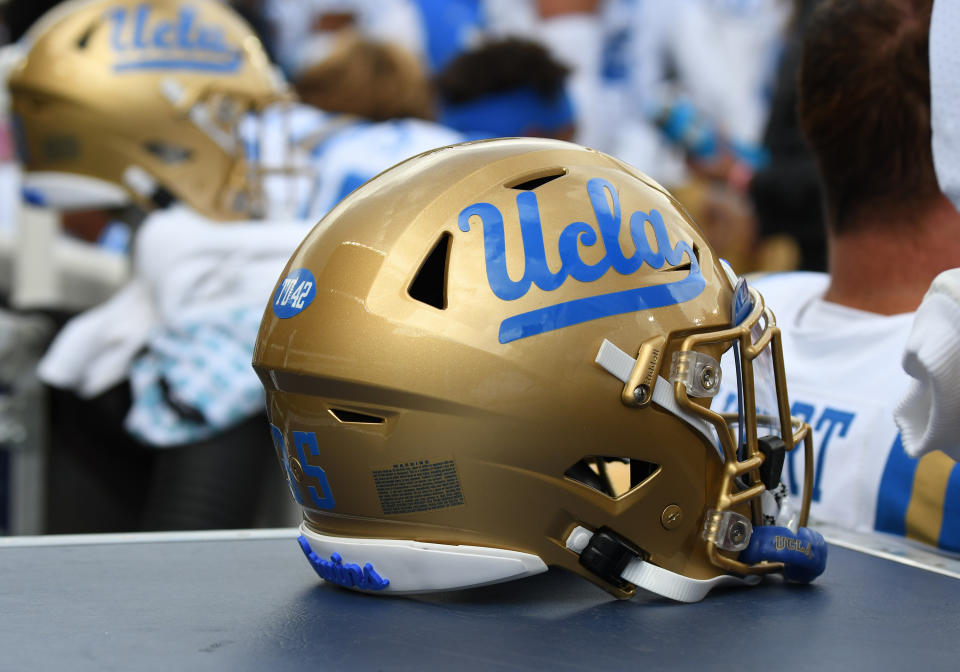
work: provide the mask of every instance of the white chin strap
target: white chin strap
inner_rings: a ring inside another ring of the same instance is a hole
[[[652,393],[652,403],[682,419],[705,437],[710,444],[716,449],[723,461],[723,453],[715,430],[710,423],[682,409],[676,401],[672,384],[659,375]],[[596,363],[622,382],[627,384],[636,363],[635,359],[605,338],[595,358]]]
[[[629,562],[621,574],[620,578],[645,590],[667,598],[686,603],[697,602],[703,599],[712,588],[721,585],[756,585],[761,579],[756,574],[740,578],[732,575],[721,575],[711,579],[701,580],[690,578],[667,570],[636,557]],[[579,555],[588,545],[593,536],[592,532],[583,527],[577,526],[565,541],[566,547]]]

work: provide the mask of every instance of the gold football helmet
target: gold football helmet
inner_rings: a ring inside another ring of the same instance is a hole
[[[556,565],[580,574],[622,598],[639,587],[682,601],[696,601],[718,582],[757,582],[759,574],[782,572],[792,580],[809,581],[823,570],[825,544],[805,523],[811,488],[807,482],[799,513],[784,499],[780,475],[784,453],[802,442],[808,465],[813,458],[809,427],[789,417],[779,332],[762,299],[720,261],[676,200],[644,174],[606,155],[565,142],[539,139],[501,139],[450,146],[414,157],[376,177],[344,200],[314,227],[289,262],[262,320],[253,363],[266,389],[275,447],[295,498],[304,506],[301,546],[321,578],[360,590],[402,593],[472,587],[524,576]],[[716,392],[726,384],[729,408],[717,409]]]
[[[52,9],[25,35],[25,57],[8,79],[21,159],[28,173],[27,183],[49,186],[52,196],[40,192],[39,200],[76,200],[75,188],[64,187],[63,174],[78,175],[80,184],[107,202],[128,195],[148,209],[176,197],[204,215],[219,220],[243,219],[257,214],[262,202],[257,171],[245,158],[255,141],[241,130],[251,114],[287,97],[282,81],[275,73],[255,33],[225,3],[210,0],[70,0]]]

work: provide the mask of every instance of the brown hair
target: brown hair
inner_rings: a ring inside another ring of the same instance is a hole
[[[330,56],[309,68],[299,76],[295,84],[296,91],[303,102],[327,111],[357,115],[375,121],[411,117],[433,119],[433,104],[429,80],[416,57],[401,47],[392,44],[376,42],[361,38],[348,29],[341,32]]]
[[[923,204],[940,193],[933,166],[931,145],[928,37],[933,0],[825,0],[814,13],[806,33],[800,73],[798,113],[801,127],[819,163],[828,222],[836,233],[860,226],[872,211],[896,211]]]
[[[437,89],[442,100],[447,103],[458,104],[469,102],[494,93],[499,93],[525,87],[533,89],[544,98],[552,98],[563,91],[569,71],[567,67],[555,59],[547,49],[539,43],[531,40],[512,37],[488,41],[468,51],[462,53],[448,64],[436,77]]]

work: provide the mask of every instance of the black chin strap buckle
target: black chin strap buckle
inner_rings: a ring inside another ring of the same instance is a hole
[[[164,187],[158,186],[149,199],[158,209],[165,209],[177,201],[176,196]]]
[[[630,587],[630,584],[621,578],[623,572],[631,560],[636,558],[643,559],[643,553],[634,548],[608,528],[602,526],[593,535],[579,557],[579,563],[607,582],[622,588]]]

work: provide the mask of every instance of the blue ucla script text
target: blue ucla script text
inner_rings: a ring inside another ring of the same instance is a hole
[[[390,583],[388,579],[379,575],[371,563],[365,563],[363,567],[352,563],[344,563],[341,555],[335,552],[331,554],[330,560],[326,560],[317,555],[312,549],[304,536],[300,535],[297,540],[301,548],[311,565],[319,576],[325,580],[345,587],[376,591],[386,589]]]
[[[501,344],[599,318],[678,304],[691,300],[703,291],[705,284],[698,262],[689,242],[681,240],[672,246],[661,214],[653,208],[649,213],[637,211],[630,216],[629,225],[635,252],[627,257],[620,246],[621,208],[618,193],[612,184],[605,179],[595,178],[588,181],[587,194],[596,218],[600,234],[585,222],[573,222],[563,229],[557,242],[561,266],[555,273],[548,266],[538,200],[533,191],[521,191],[516,198],[525,262],[522,278],[512,280],[507,270],[504,219],[498,208],[489,203],[475,203],[460,211],[458,222],[461,231],[470,232],[470,218],[478,217],[482,225],[488,283],[494,294],[503,301],[511,301],[526,296],[532,284],[545,292],[557,291],[569,277],[584,283],[590,283],[602,277],[611,269],[622,275],[632,275],[645,264],[656,269],[690,263],[687,277],[674,282],[578,298],[509,317],[501,323],[499,337]],[[601,239],[606,254],[598,261],[588,265],[580,255],[579,245],[591,247],[597,244]],[[651,247],[647,234],[648,225],[653,233],[657,249]]]
[[[140,4],[132,12],[122,6],[109,10],[108,17],[112,24],[111,45],[120,58],[114,65],[114,71],[184,69],[227,73],[237,71],[242,61],[242,51],[240,47],[227,44],[223,27],[197,22],[197,10],[190,6],[180,6],[175,20],[157,19],[152,16],[153,8],[147,4]]]

